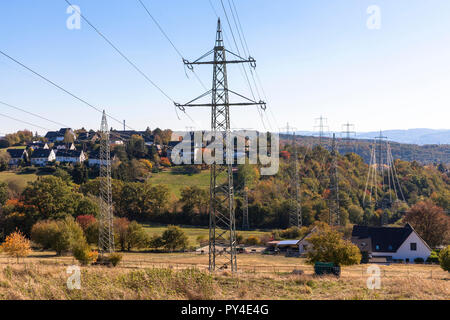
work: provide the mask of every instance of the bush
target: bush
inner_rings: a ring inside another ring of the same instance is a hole
[[[439,263],[439,255],[436,251],[432,251],[430,255],[426,260],[427,263],[437,263],[435,264]]]
[[[114,253],[116,252],[109,254],[108,258],[110,262],[114,267],[118,265],[122,259],[122,255],[119,253]]]
[[[129,251],[134,248],[139,248],[137,249],[145,248],[147,247],[150,240],[150,238],[143,226],[136,222],[137,221],[133,221],[128,225],[127,236],[127,247],[128,251]]]
[[[252,246],[257,245],[261,244],[260,243],[260,239],[258,237],[254,236],[250,236],[245,240],[245,244],[248,245]]]
[[[441,250],[440,254],[439,255],[439,262],[442,269],[446,271],[450,272],[450,245],[445,248],[446,249]]]
[[[362,256],[358,247],[349,241],[342,238],[342,234],[325,225],[324,224],[315,234],[308,238],[308,242],[312,245],[312,249],[307,252],[308,262],[312,264],[319,262],[331,262],[338,266],[359,264],[361,260]]]
[[[170,251],[179,250],[185,249],[188,245],[188,239],[186,235],[182,229],[176,226],[169,226],[163,233],[161,237],[162,240],[164,244],[165,249]]]
[[[83,231],[78,223],[71,217],[67,217],[67,219],[55,221],[42,221],[35,224],[32,229],[31,233],[33,241],[41,246],[45,249],[51,249],[57,252],[58,256],[66,252],[72,251],[72,248],[75,244],[87,242],[86,241]]]
[[[424,259],[420,257],[416,258],[415,257],[414,262],[417,264],[423,264],[424,263]]]
[[[98,255],[97,251],[92,251],[86,241],[82,242],[80,242],[73,245],[72,248],[72,253],[75,258],[83,265],[88,265],[93,263],[97,261]]]

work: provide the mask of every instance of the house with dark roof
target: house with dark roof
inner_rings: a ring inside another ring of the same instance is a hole
[[[45,142],[39,141],[35,141],[27,144],[27,148],[30,148],[34,150],[39,149],[49,149],[49,147],[47,143]]]
[[[62,151],[72,150],[76,150],[74,143],[54,142],[53,149],[55,149],[59,151],[64,150]]]
[[[74,142],[76,139],[76,135],[72,129],[70,128],[62,128],[58,131],[49,131],[45,136],[45,137],[48,141],[53,143],[56,142],[60,142],[64,141],[66,134],[68,134],[73,137]]]
[[[22,160],[27,161],[28,155],[27,151],[24,149],[7,149],[8,154],[9,152],[10,157],[9,166],[16,166],[20,164]]]
[[[86,160],[86,156],[84,152],[83,151],[71,150],[59,150],[57,151],[56,152],[56,161],[63,163],[73,163],[71,164],[81,163],[85,161]]]
[[[55,143],[57,136],[58,138],[58,132],[54,131],[48,131],[45,136],[45,137],[48,141],[53,143],[54,141]]]
[[[96,166],[100,166],[101,162],[100,157],[100,153],[97,151],[90,153],[88,159],[88,166],[92,167]],[[118,159],[114,152],[111,152],[110,155],[111,163],[113,163],[118,160]]]
[[[354,225],[351,240],[360,249],[362,253],[367,253],[370,258],[385,258],[386,261],[401,260],[408,262],[412,262],[417,258],[421,258],[425,260],[430,256],[432,250],[424,240],[419,235],[409,223],[402,227],[371,227]]]
[[[33,165],[40,166],[44,166],[48,164],[48,163],[56,160],[56,155],[53,149],[37,149],[32,153],[31,158],[31,164]]]

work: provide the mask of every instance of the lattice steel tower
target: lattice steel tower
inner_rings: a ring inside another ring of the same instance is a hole
[[[226,49],[224,45],[220,19],[217,24],[215,47],[210,51],[193,62],[184,61],[188,68],[192,69],[194,65],[213,65],[213,82],[212,89],[198,97],[183,105],[174,103],[180,110],[185,111],[185,107],[211,107],[211,130],[215,139],[222,139],[227,143],[225,164],[213,162],[210,167],[209,245],[209,271],[230,268],[232,272],[237,272],[236,248],[237,244],[236,237],[233,177],[233,157],[234,151],[231,133],[229,106],[242,106],[259,105],[265,109],[265,102],[261,101],[257,102],[247,98],[228,89],[227,64],[249,63],[254,68],[257,62],[251,57],[246,59]],[[232,93],[246,102],[230,103],[229,97]],[[209,95],[213,98],[210,104],[197,101]],[[205,61],[206,57],[211,55],[215,58],[211,61]],[[227,54],[233,57],[232,61],[226,59]]]
[[[99,226],[99,243],[98,241],[99,251],[101,254],[114,252],[113,214],[112,203],[111,174],[110,143],[109,134],[109,130],[105,111],[103,111],[101,126],[100,158],[100,203]]]
[[[333,134],[331,154],[331,164],[329,173],[330,179],[330,184],[329,189],[330,191],[328,199],[329,215],[329,225],[340,225],[340,216],[339,193],[339,188],[338,186],[339,182],[338,173],[337,154],[336,141],[335,134]]]

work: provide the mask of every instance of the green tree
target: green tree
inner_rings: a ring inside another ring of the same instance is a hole
[[[140,249],[145,248],[149,245],[150,238],[143,226],[135,221],[133,221],[129,224],[128,229],[128,234],[127,241],[128,239],[127,247],[128,251],[130,251],[134,248]]]
[[[180,202],[182,205],[183,211],[187,213],[198,213],[205,214],[208,212],[209,200],[209,192],[196,186],[189,186],[181,189],[181,195]]]
[[[176,226],[169,226],[163,233],[161,237],[164,244],[165,249],[171,251],[185,249],[188,245],[188,239],[186,235],[182,229]]]
[[[439,255],[439,260],[441,268],[446,271],[450,272],[450,246],[448,246],[442,250],[441,251]]]
[[[9,195],[8,189],[8,185],[4,182],[0,182],[0,207],[4,205],[8,199],[9,198],[8,193]]]
[[[73,215],[75,211],[76,205],[77,197],[72,187],[68,185],[61,178],[50,176],[46,176],[42,177],[39,177],[36,181],[29,183],[23,193],[23,197],[25,204],[35,206],[39,212],[40,216],[40,219],[57,218],[63,217],[67,214]]]
[[[341,233],[326,226],[322,226],[315,234],[308,238],[308,241],[311,245],[311,250],[308,251],[307,256],[307,260],[309,263],[324,262],[332,262],[337,265],[348,265],[359,264],[361,260],[361,254],[359,248],[348,240],[344,240]]]

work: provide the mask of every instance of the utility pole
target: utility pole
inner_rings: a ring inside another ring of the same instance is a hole
[[[123,120],[123,131],[126,131],[126,122],[127,121]]]
[[[186,107],[211,107],[211,130],[215,140],[220,139],[226,142],[226,164],[213,162],[210,166],[209,246],[209,269],[211,273],[217,268],[221,270],[228,268],[233,272],[237,272],[236,248],[237,244],[236,237],[233,179],[233,152],[229,110],[230,106],[245,106],[258,105],[265,110],[265,102],[261,101],[257,102],[236,93],[228,88],[227,65],[232,64],[249,63],[255,69],[256,63],[252,56],[246,59],[226,49],[224,45],[221,23],[219,18],[217,25],[215,45],[213,49],[193,62],[183,60],[189,69],[193,69],[193,65],[213,65],[213,85],[211,90],[183,105],[176,103],[174,105],[184,112]],[[244,102],[230,103],[229,98],[230,93],[244,100]],[[202,103],[198,100],[209,95],[213,96],[211,103]],[[213,55],[213,60],[205,60],[209,55]],[[233,60],[225,58],[229,54]]]
[[[112,253],[114,249],[113,214],[112,203],[111,172],[110,145],[109,132],[105,110],[103,113],[101,127],[100,158],[100,202],[99,225],[99,240],[98,245],[101,256],[105,253]]]
[[[319,139],[319,145],[321,145],[321,147],[323,142],[323,138],[325,135],[325,128],[327,128],[327,132],[329,130],[327,124],[326,126],[327,120],[328,119],[321,116],[319,118],[315,119],[316,123],[318,122],[318,126],[317,124],[314,128],[316,131],[316,127],[318,129]]]
[[[338,171],[337,158],[336,141],[335,134],[333,134],[331,156],[331,164],[329,173],[330,179],[330,187],[329,185],[330,192],[328,200],[329,214],[329,225],[335,225],[340,226],[340,216],[339,193],[339,186],[338,188],[339,182]]]
[[[242,230],[249,230],[249,225],[248,206],[248,189],[247,184],[245,179],[244,183],[243,204],[243,221]]]

